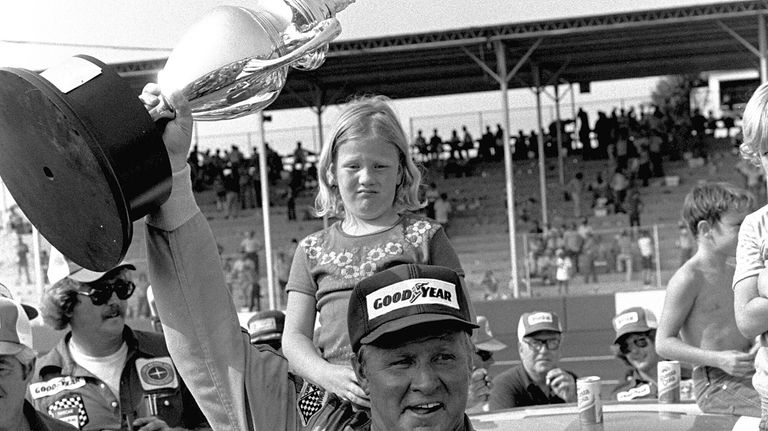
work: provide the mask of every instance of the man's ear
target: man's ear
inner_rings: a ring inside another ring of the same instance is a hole
[[[357,378],[359,386],[365,391],[367,395],[369,392],[369,383],[366,376],[364,366],[358,361],[358,357],[356,354],[351,360],[352,366]]]

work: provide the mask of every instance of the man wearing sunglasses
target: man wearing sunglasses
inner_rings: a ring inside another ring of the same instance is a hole
[[[42,298],[41,313],[46,324],[56,330],[71,329],[56,347],[39,360],[35,382],[29,387],[29,396],[39,411],[82,430],[105,430],[165,431],[172,429],[210,429],[202,413],[176,371],[161,334],[133,330],[125,324],[126,301],[133,293],[135,288],[129,273],[136,268],[132,264],[123,263],[104,273],[87,270],[65,258],[60,252],[52,248],[48,272],[51,286],[45,290]]]
[[[661,360],[656,352],[654,340],[656,334],[657,320],[652,311],[639,307],[632,307],[616,315],[611,321],[616,334],[612,348],[615,355],[630,367],[626,377],[625,383],[616,388],[612,394],[620,401],[627,401],[646,398],[655,399],[658,393],[657,380],[657,364]]]
[[[523,314],[520,318],[518,326],[518,349],[521,360],[520,364],[494,378],[489,404],[490,410],[537,405],[576,402],[576,375],[559,367],[562,330],[558,317],[555,313],[538,311]]]

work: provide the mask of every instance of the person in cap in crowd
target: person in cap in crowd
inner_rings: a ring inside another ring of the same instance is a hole
[[[211,228],[194,200],[186,157],[190,147],[192,123],[189,105],[177,92],[169,98],[177,116],[166,125],[163,137],[171,162],[173,179],[171,196],[161,207],[149,214],[146,220],[149,274],[171,354],[212,427],[217,430],[398,430],[425,426],[435,430],[472,429],[464,416],[471,364],[471,346],[468,331],[469,303],[456,273],[443,270],[429,278],[442,280],[426,281],[409,279],[426,275],[420,270],[408,271],[389,269],[363,281],[350,295],[347,333],[354,348],[353,369],[361,386],[366,389],[372,404],[370,412],[353,409],[352,404],[291,373],[286,359],[269,347],[251,344],[249,334],[241,329],[225,281]],[[150,111],[159,103],[159,87],[149,83],[140,97]],[[369,303],[374,314],[370,315],[364,306]]]
[[[497,376],[494,380],[489,401],[490,410],[527,406],[572,402],[576,402],[576,376],[572,372],[564,370],[559,367],[562,328],[558,317],[555,313],[538,311],[523,314],[520,318],[518,326],[518,347],[521,363]]]
[[[612,324],[616,334],[611,348],[615,355],[630,368],[625,377],[625,382],[616,387],[613,392],[613,397],[621,401],[646,398],[656,399],[658,394],[657,379],[657,364],[661,360],[656,352],[654,339],[656,335],[657,321],[656,317],[652,311],[641,307],[632,307],[621,312],[612,319]]]
[[[507,345],[493,337],[488,319],[484,316],[477,315],[477,319],[478,329],[472,333],[472,340],[474,347],[474,356],[473,369],[470,383],[466,413],[471,413],[488,411],[488,401],[492,385],[492,382],[488,375],[488,370],[495,361],[493,357],[494,353],[505,349]]]
[[[162,334],[133,330],[125,324],[127,301],[135,289],[129,272],[136,268],[130,263],[123,263],[106,272],[94,272],[81,267],[63,256],[58,250],[52,248],[48,272],[52,285],[44,291],[41,303],[41,312],[44,322],[55,330],[70,330],[50,352],[40,358],[34,382],[29,389],[30,398],[38,410],[83,430],[138,430],[145,431],[177,429],[209,429],[203,415],[177,373],[166,347]]]
[[[251,344],[265,344],[271,347],[277,351],[280,351],[282,347],[282,336],[284,328],[285,318],[284,312],[277,310],[268,310],[255,313],[248,321],[248,331],[250,335]]]
[[[27,388],[34,375],[36,358],[33,348],[33,339],[30,321],[38,314],[34,308],[15,302],[6,287],[0,284],[0,430],[5,431],[29,430],[38,431],[64,431],[74,429],[65,423],[52,419],[42,413],[37,411],[31,403],[25,399]]]

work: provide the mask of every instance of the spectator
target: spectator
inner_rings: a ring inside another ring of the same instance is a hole
[[[640,253],[642,269],[642,273],[644,285],[650,285],[652,281],[653,269],[653,241],[650,234],[647,230],[641,230],[637,242]]]
[[[614,213],[625,213],[624,202],[626,197],[627,189],[629,185],[627,178],[622,170],[617,168],[612,176],[610,185],[613,196],[614,208]]]
[[[2,396],[0,412],[0,430],[68,431],[76,429],[61,421],[55,420],[36,410],[33,406],[25,397],[30,382],[34,376],[36,359],[33,349],[33,336],[30,321],[30,312],[24,309],[21,304],[4,295],[0,297],[0,329],[0,361],[0,392]]]
[[[633,187],[630,191],[626,201],[626,209],[628,213],[629,219],[629,227],[637,226],[637,227],[641,226],[640,219],[640,215],[642,211],[643,207],[643,203],[641,199],[640,193],[637,187]]]
[[[414,138],[413,147],[415,147],[421,155],[423,163],[429,159],[429,148],[427,144],[426,140],[423,135],[422,129],[418,130],[416,138]]]
[[[298,172],[304,171],[307,163],[308,152],[302,147],[302,142],[297,140],[296,146],[293,152],[293,170],[300,171]]]
[[[692,257],[693,253],[694,243],[694,239],[691,234],[685,223],[681,221],[678,225],[678,238],[676,242],[675,241],[675,246],[680,249],[680,257],[679,266],[681,267]]]
[[[626,281],[630,281],[633,270],[632,238],[628,230],[624,228],[616,237],[618,252],[616,260],[616,272],[626,272]]]
[[[558,290],[558,295],[568,295],[569,281],[570,280],[573,266],[571,258],[567,255],[563,249],[558,249],[556,252],[556,259],[555,263],[556,269],[556,278]]]
[[[759,377],[755,373],[755,350],[752,346],[756,334],[740,334],[737,324],[745,310],[739,308],[740,282],[746,273],[738,257],[746,256],[736,247],[743,247],[740,232],[754,232],[749,224],[748,214],[755,200],[747,191],[725,183],[708,183],[696,187],[688,193],[683,204],[683,217],[699,245],[696,254],[674,273],[667,285],[663,309],[656,337],[657,352],[664,357],[694,365],[693,381],[696,401],[702,412],[754,416],[761,416],[761,401],[757,391]],[[737,261],[735,269],[725,258],[735,255]],[[730,281],[735,285],[735,290],[724,288]],[[756,274],[754,265],[749,263],[749,273]],[[755,250],[749,254],[763,262]],[[757,276],[746,279],[757,281]]]
[[[573,216],[577,218],[581,218],[582,197],[582,193],[584,188],[583,179],[583,172],[577,172],[573,178],[569,182],[567,186],[567,191],[572,202],[573,206]]]
[[[463,136],[462,139],[461,151],[466,155],[462,158],[469,159],[469,151],[474,148],[474,141],[472,136],[467,129],[465,125],[462,125]]]
[[[433,128],[433,134],[429,142],[430,160],[433,160],[439,163],[441,158],[443,142],[441,138],[438,134],[438,130]]]
[[[622,402],[638,399],[656,399],[658,395],[658,385],[657,366],[660,359],[656,352],[655,341],[657,322],[655,315],[649,310],[639,307],[632,307],[621,312],[612,319],[612,324],[615,331],[615,338],[611,347],[614,355],[629,367],[625,376],[624,382],[619,384],[612,392],[612,397]]]
[[[501,294],[499,291],[499,283],[494,275],[492,270],[486,270],[483,278],[480,284],[483,290],[484,294],[484,299],[487,301],[492,300],[503,299]]]
[[[488,375],[488,370],[495,362],[493,356],[495,353],[505,349],[507,345],[493,337],[488,319],[484,316],[477,316],[478,329],[474,331],[471,339],[474,346],[474,357],[472,375],[471,375],[466,413],[472,413],[489,411],[488,400],[490,396],[492,385],[492,381]]]
[[[226,198],[225,203],[225,218],[229,219],[233,219],[237,217],[239,211],[238,211],[239,181],[235,171],[231,168],[227,168],[223,170],[223,180]]]
[[[434,204],[435,220],[442,225],[447,235],[448,233],[449,221],[449,217],[452,210],[451,204],[446,193],[442,192]]]
[[[448,142],[450,146],[450,158],[455,160],[462,159],[461,148],[461,141],[455,129],[453,129],[452,134]]]
[[[15,247],[15,250],[17,258],[17,284],[21,284],[22,280],[22,274],[25,276],[26,284],[31,284],[32,282],[29,273],[29,263],[28,258],[29,252],[29,248],[24,241],[22,235],[17,235],[17,243]]]
[[[433,182],[429,184],[429,185],[425,195],[427,203],[426,208],[426,216],[429,218],[435,219],[435,210],[434,205],[437,200],[440,196],[440,193],[436,184]]]
[[[249,230],[244,233],[244,237],[241,241],[239,251],[243,253],[244,257],[252,262],[252,266],[257,274],[259,273],[259,260],[258,253],[263,248],[261,242],[256,238],[254,230]]]
[[[490,410],[549,404],[557,404],[576,401],[576,375],[559,367],[562,330],[558,316],[552,312],[536,312],[524,313],[520,318],[517,334],[518,338],[518,347],[521,363],[495,377],[489,403]]]
[[[585,284],[589,284],[591,278],[594,283],[598,283],[598,279],[595,264],[598,256],[599,246],[597,239],[592,233],[588,233],[583,245],[581,254],[580,255],[580,263],[579,265],[580,271],[583,275]]]

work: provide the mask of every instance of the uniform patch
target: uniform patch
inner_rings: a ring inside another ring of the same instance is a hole
[[[305,381],[301,391],[297,399],[297,409],[300,414],[303,426],[307,426],[309,422],[316,413],[320,411],[326,400],[326,392],[322,389],[312,384]]]
[[[79,394],[73,393],[62,398],[56,401],[48,407],[48,413],[50,417],[67,423],[78,429],[82,429],[85,425],[89,423],[89,418],[82,398]]]
[[[63,391],[73,390],[85,386],[86,382],[84,378],[80,378],[68,376],[58,377],[42,382],[31,384],[29,387],[29,392],[34,400],[58,394]]]
[[[174,389],[178,388],[179,384],[176,371],[172,361],[170,357],[157,357],[148,359],[140,358],[136,359],[135,364],[143,390],[146,391],[152,391],[160,389]]]

